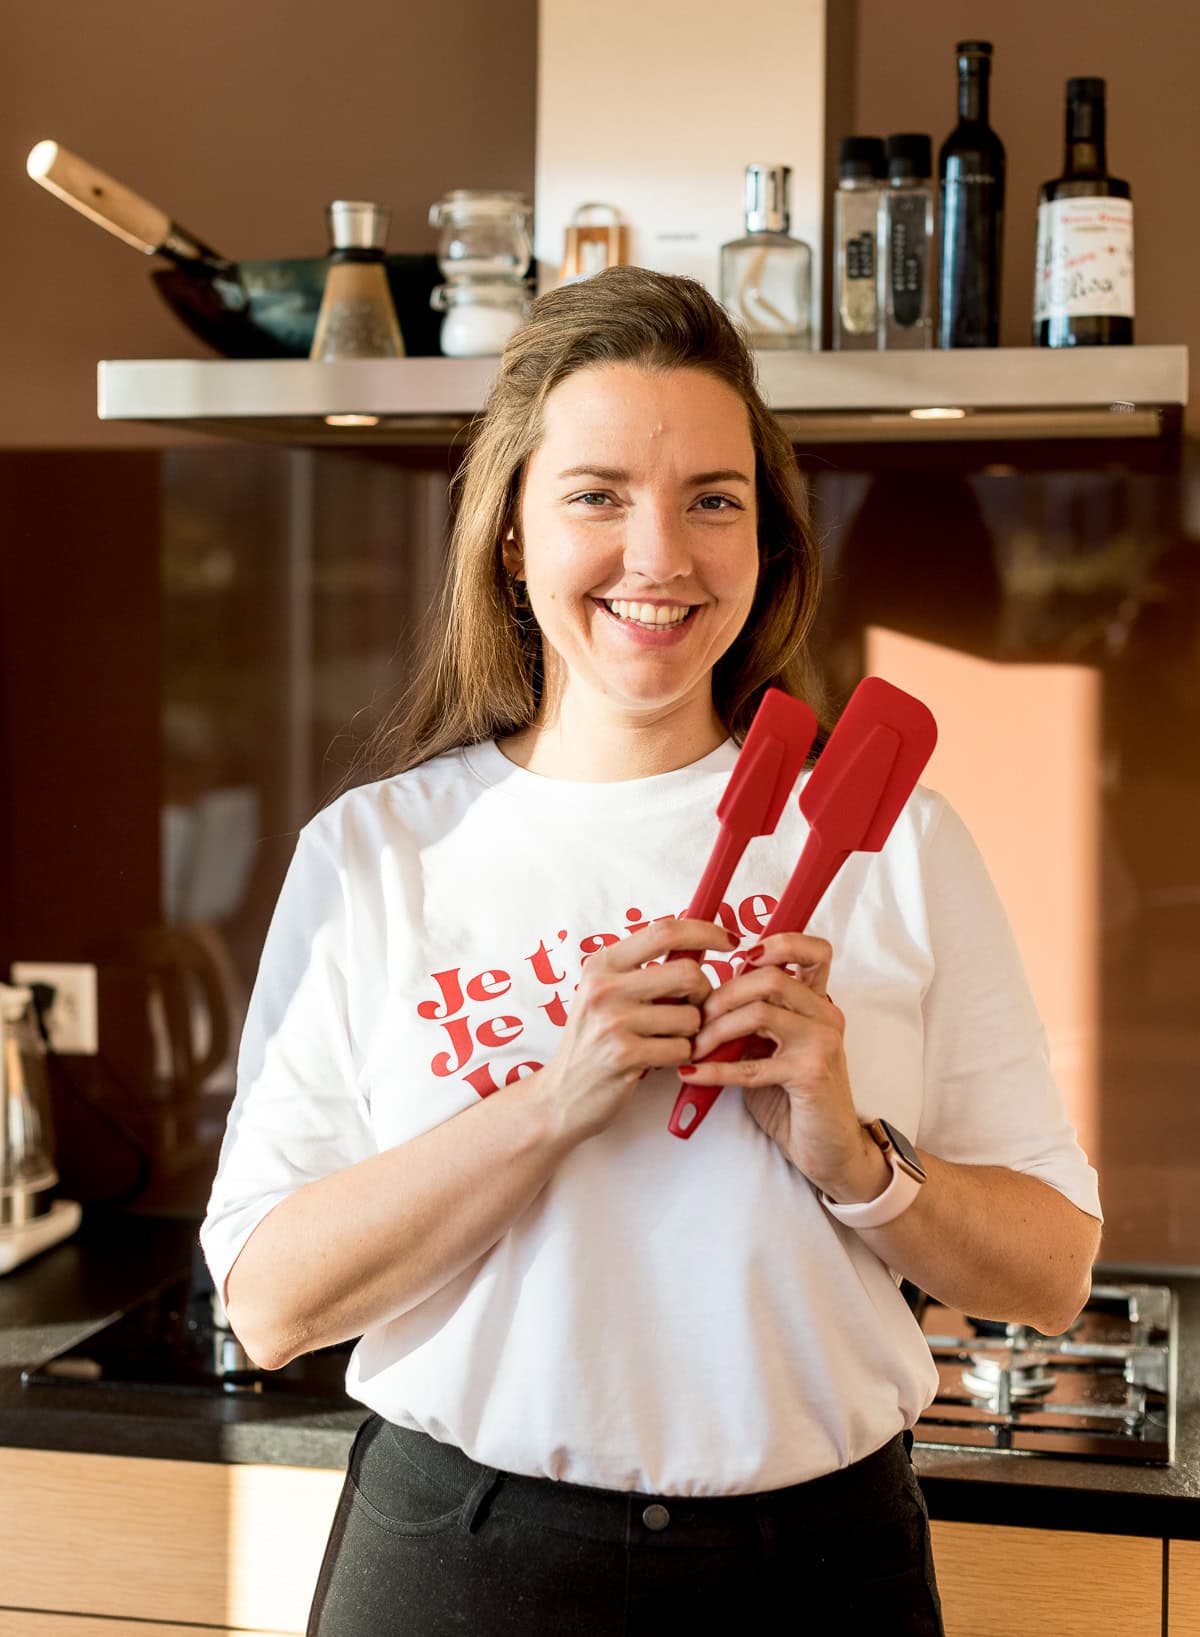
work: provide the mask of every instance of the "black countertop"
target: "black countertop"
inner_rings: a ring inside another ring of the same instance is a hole
[[[190,1270],[196,1249],[197,1220],[192,1216],[124,1214],[85,1222],[76,1236],[0,1278],[0,1446],[215,1462],[276,1464],[344,1470],[354,1434],[368,1411],[352,1401],[311,1410],[277,1400],[90,1388],[22,1386],[20,1370],[74,1344],[163,1283]],[[912,1454],[934,1518],[1200,1540],[1200,1276],[1169,1269],[1100,1264],[1096,1273],[1170,1284],[1180,1297],[1176,1453],[1172,1466],[1146,1466],[983,1450],[941,1450],[917,1443]]]

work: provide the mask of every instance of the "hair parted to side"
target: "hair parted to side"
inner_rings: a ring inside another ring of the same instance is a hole
[[[518,610],[499,547],[510,528],[520,541],[519,499],[526,462],[542,442],[544,402],[559,383],[581,369],[622,363],[654,371],[700,369],[731,386],[746,403],[755,453],[760,569],[755,599],[739,636],[712,669],[713,707],[740,746],[764,693],[771,685],[807,701],[827,728],[824,694],[805,647],[820,596],[820,556],[809,525],[806,497],[790,441],[760,396],[753,354],[723,308],[699,281],[623,264],[545,292],[534,302],[528,322],[509,339],[467,453],[450,483],[456,507],[437,611],[425,624],[411,683],[365,743],[340,788],[407,770],[451,749],[516,732],[535,720],[543,688],[541,632],[530,609]]]

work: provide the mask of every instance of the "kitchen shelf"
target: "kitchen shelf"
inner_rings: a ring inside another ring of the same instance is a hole
[[[797,444],[998,442],[1040,440],[1150,440],[1177,436],[1188,391],[1188,353],[1184,345],[1066,349],[1003,348],[901,353],[756,353],[762,393]],[[308,445],[444,445],[456,439],[482,410],[498,359],[409,358],[328,363],[305,360],[109,360],[98,365],[98,413],[100,420],[163,423],[228,438]],[[372,416],[374,424],[329,425],[326,416]]]

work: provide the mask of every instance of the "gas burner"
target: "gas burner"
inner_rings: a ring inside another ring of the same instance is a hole
[[[993,1356],[971,1353],[972,1368],[962,1371],[962,1383],[969,1393],[987,1401],[995,1400],[1004,1408],[1008,1407],[1004,1400],[1039,1397],[1053,1390],[1057,1380],[1057,1375],[1040,1363],[1007,1363]]]
[[[916,1442],[952,1448],[987,1448],[1025,1454],[1068,1455],[1115,1461],[1169,1464],[1173,1460],[1177,1321],[1174,1295],[1168,1286],[1096,1282],[1083,1312],[1065,1333],[1050,1338],[1025,1325],[977,1319],[926,1300],[914,1306],[939,1371],[939,1390],[913,1431]]]

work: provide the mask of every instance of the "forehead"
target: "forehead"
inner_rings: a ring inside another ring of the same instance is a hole
[[[604,365],[578,370],[554,387],[544,404],[542,441],[532,460],[541,467],[562,454],[582,455],[609,464],[648,454],[718,465],[739,457],[746,459],[752,446],[748,408],[736,390],[706,372],[696,368],[656,372],[627,365]]]

